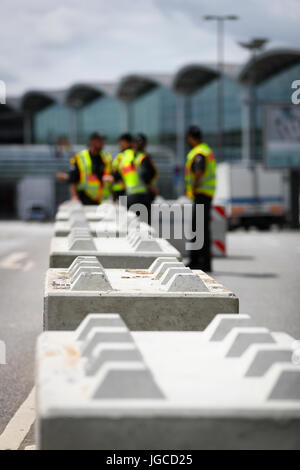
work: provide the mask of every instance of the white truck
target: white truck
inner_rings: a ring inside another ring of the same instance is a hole
[[[282,226],[285,222],[288,210],[287,205],[287,185],[285,182],[285,173],[281,170],[268,170],[261,164],[255,164],[250,167],[240,163],[235,164],[231,163],[222,163],[218,165],[218,184],[214,204],[225,206],[230,230],[231,229],[242,227],[247,229],[253,226],[263,230],[268,228],[272,225]]]

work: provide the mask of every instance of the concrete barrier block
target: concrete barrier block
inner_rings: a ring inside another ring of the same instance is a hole
[[[256,344],[274,344],[275,340],[267,329],[263,328],[255,328],[252,327],[248,328],[237,328],[233,329],[226,341],[227,341],[231,344],[227,353],[227,357],[232,358],[241,357],[247,350],[251,345]]]
[[[253,323],[249,315],[240,314],[239,316],[233,315],[224,315],[220,314],[214,318],[214,319],[204,332],[208,340],[212,342],[218,342],[223,341],[232,330],[236,327],[242,327],[253,326]]]
[[[68,222],[73,215],[84,215],[89,222],[110,221],[121,221],[125,216],[128,220],[132,220],[136,219],[136,214],[117,204],[109,203],[106,205],[102,204],[101,206],[85,206],[81,205],[72,207],[74,206],[60,208],[56,216],[56,222]]]
[[[273,388],[269,397],[269,400],[280,401],[286,402],[288,400],[297,402],[299,405],[300,399],[300,368],[295,369],[294,367],[287,367],[283,370],[279,370],[278,378]]]
[[[147,269],[159,256],[173,257],[177,259],[181,259],[180,253],[165,240],[151,237],[139,234],[136,234],[136,238],[128,237],[130,238],[92,238],[90,232],[80,229],[74,229],[67,238],[60,237],[52,240],[50,252],[50,267],[55,268],[67,268],[75,260],[77,256],[85,256],[87,255],[96,256],[101,263],[106,268],[112,268]]]
[[[176,262],[177,264],[178,260],[177,257],[158,257],[152,264],[149,268],[149,271],[154,274],[156,275],[158,274],[157,272],[162,264],[164,264],[168,262],[172,262],[172,263]]]
[[[152,271],[153,269],[153,272],[155,275],[157,279],[161,279],[165,274],[167,270],[168,271],[173,268],[188,269],[188,268],[183,267],[181,262],[177,261],[166,261],[159,265],[156,264],[154,267],[150,267],[149,270]],[[158,268],[155,267],[158,266]]]
[[[37,420],[38,448],[44,450],[76,450],[80,449],[156,450],[241,449],[296,450],[300,445],[300,367],[291,363],[294,338],[290,338],[291,347],[286,347],[287,341],[283,336],[258,327],[229,325],[234,319],[220,315],[202,332],[131,332],[118,314],[92,314],[85,319],[75,332],[46,332],[39,338],[37,350]],[[263,342],[241,342],[241,332],[249,335],[252,329],[255,338],[260,333],[266,335]],[[229,358],[227,351],[239,343],[239,355]],[[247,315],[242,315],[240,325],[248,323],[250,319]],[[275,341],[271,345],[268,335]]]
[[[169,281],[167,282],[165,287],[168,292],[183,292],[181,293],[190,292],[208,292],[208,289],[198,275],[197,275],[190,271],[191,272],[178,273],[174,273],[171,277]],[[173,271],[171,268],[171,272]]]
[[[291,356],[292,352],[291,348],[284,347],[280,348],[276,345],[265,345],[262,349],[261,347],[255,352],[254,357],[249,367],[246,372],[246,377],[261,377],[265,375],[271,368],[274,364],[278,363],[282,363],[291,364]]]
[[[79,257],[68,269],[50,269],[47,274],[45,297],[45,309],[44,314],[45,328],[51,330],[71,330],[76,328],[91,311],[96,311],[100,314],[119,311],[131,330],[203,330],[219,312],[234,314],[238,313],[239,303],[235,295],[201,271],[194,272],[177,262],[175,258],[161,258],[151,265],[149,269],[103,269],[97,258]],[[89,285],[89,276],[93,284]]]
[[[79,326],[75,332],[75,337],[76,341],[85,341],[91,332],[95,328],[101,328],[106,327],[110,328],[113,327],[122,328],[126,329],[126,325],[122,319],[119,314],[109,314],[103,315],[93,314],[89,314],[82,322]]]
[[[87,272],[86,268],[82,268],[81,267],[80,271],[72,281],[71,286],[71,290],[79,292],[82,291],[91,291],[100,290],[105,292],[113,290],[112,289],[111,285],[104,272],[98,271],[93,270],[89,272]]]
[[[96,251],[96,247],[93,239],[89,231],[90,230],[82,229],[73,229],[70,234],[66,240],[66,247],[72,252],[84,251],[88,252],[92,251]]]
[[[109,221],[89,222],[85,220],[81,220],[56,222],[54,226],[54,231],[55,237],[67,237],[73,228],[85,228],[89,229],[93,237],[125,238],[132,233],[150,234],[153,238],[157,236],[156,230],[148,225],[148,224],[138,221],[138,219],[128,220],[126,216],[120,221]]]

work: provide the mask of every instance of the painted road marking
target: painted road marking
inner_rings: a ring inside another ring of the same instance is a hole
[[[9,255],[1,261],[0,266],[3,269],[21,269],[22,267],[23,266],[19,263],[22,261],[26,258],[27,258],[28,254],[27,252],[16,252]]]
[[[32,270],[35,266],[35,263],[32,261],[28,261],[26,265],[25,263],[25,265],[22,270],[24,271],[22,272],[28,272]]]
[[[12,270],[21,270],[25,272],[32,270],[35,265],[32,261],[28,260],[28,253],[26,252],[15,252],[9,255],[0,262],[0,267],[1,269]]]
[[[14,416],[8,424],[4,431],[0,436],[0,450],[18,450],[24,440],[29,432],[35,420],[35,389],[33,389],[25,401],[18,410]]]

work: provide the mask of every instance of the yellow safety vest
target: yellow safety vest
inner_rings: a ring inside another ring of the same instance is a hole
[[[119,153],[115,158],[112,163],[112,165],[113,171],[118,172],[116,171],[120,172],[120,164],[123,157],[123,153]],[[125,191],[125,185],[123,181],[122,180],[114,183],[113,182],[112,189],[112,190],[114,193],[123,192]]]
[[[186,165],[185,172],[186,190],[186,194],[189,198],[194,199],[195,194],[203,194],[212,198],[216,191],[216,185],[217,181],[216,172],[217,167],[215,158],[212,150],[206,143],[202,143],[192,149],[188,155]],[[194,174],[192,170],[192,166],[196,156],[200,154],[203,155],[206,161],[205,167],[205,171],[199,183],[198,187],[194,190]]]
[[[110,153],[102,152],[100,154],[105,164],[104,175],[104,176],[108,176],[112,174],[112,156]],[[110,198],[112,190],[112,183],[108,181],[103,182],[102,201],[106,201]]]
[[[82,191],[91,199],[96,202],[101,203],[102,195],[102,184],[100,180],[97,176],[93,174],[92,164],[92,160],[90,155],[89,150],[84,150],[75,156],[75,160],[79,169],[80,176],[80,180],[77,186],[77,191]]]
[[[143,161],[147,156],[148,155],[144,152],[138,152],[136,156],[136,163],[138,167],[140,167]],[[157,169],[154,164],[152,165],[155,171],[155,176],[152,178],[151,183],[153,186],[157,181],[158,177],[158,173]]]
[[[147,194],[148,190],[147,186],[143,182],[140,175],[140,165],[137,164],[134,150],[130,149],[126,149],[122,154],[122,158],[120,162],[119,170],[122,176],[126,189],[127,195],[140,194]]]

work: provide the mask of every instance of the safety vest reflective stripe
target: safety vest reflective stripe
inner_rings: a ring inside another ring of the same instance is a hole
[[[110,153],[102,152],[100,154],[102,158],[105,163],[104,176],[108,176],[112,174],[112,156]],[[112,190],[112,183],[108,181],[104,181],[103,186],[102,197],[102,201],[106,201],[110,198]]]
[[[120,192],[124,192],[125,190],[125,185],[123,181],[117,181],[119,182],[114,182],[112,186],[112,191],[115,193]],[[120,163],[123,155],[121,153],[117,155],[113,161],[112,164],[113,171],[118,171],[120,174]]]
[[[148,189],[146,185],[142,182],[140,174],[140,165],[137,165],[134,151],[132,149],[128,149],[123,152],[122,157],[120,164],[120,171],[123,178],[125,184],[127,195],[147,193]]]
[[[92,160],[90,154],[88,150],[85,150],[76,155],[76,160],[79,170],[80,176],[80,180],[77,186],[77,191],[84,191],[88,197],[95,201],[100,202],[102,195],[102,184],[100,180],[97,176],[93,174],[92,169]]]
[[[194,197],[194,193],[199,194],[204,194],[210,197],[214,196],[216,189],[216,163],[214,155],[211,149],[207,144],[204,143],[199,145],[192,149],[187,158],[186,169],[186,178],[185,176],[186,184],[186,192],[187,196],[193,199]],[[192,166],[194,162],[195,158],[199,154],[203,155],[206,161],[204,174],[199,183],[199,185],[195,190],[193,186],[194,178],[194,174],[192,170]]]

